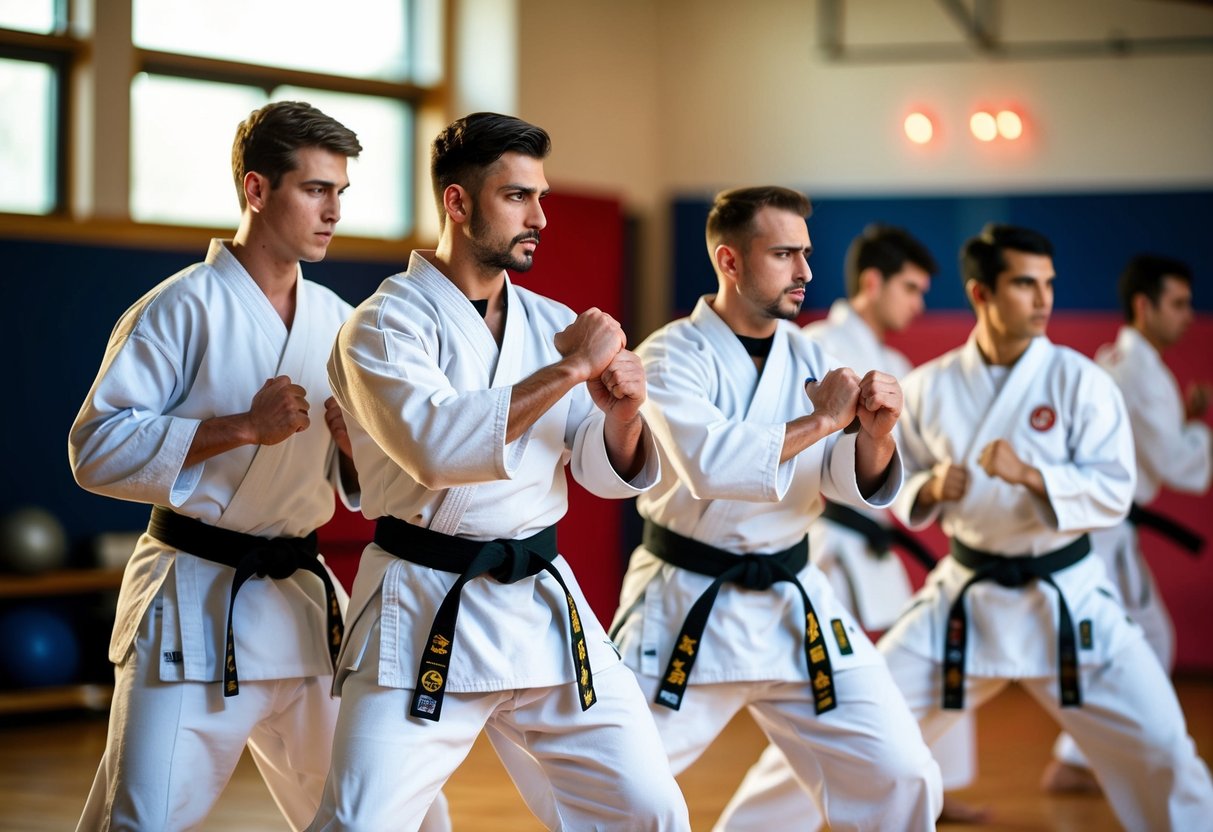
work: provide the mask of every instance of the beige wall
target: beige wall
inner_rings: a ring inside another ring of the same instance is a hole
[[[639,335],[664,321],[668,265],[666,205],[677,194],[766,181],[797,186],[813,195],[1179,188],[1213,186],[1213,54],[997,60],[981,58],[923,63],[827,62],[817,47],[817,4],[806,0],[546,0],[521,0],[519,6],[519,113],[551,130],[556,148],[546,170],[554,183],[616,193],[642,222]],[[1001,31],[1008,43],[1099,40],[1116,31],[1132,39],[1179,34],[1213,37],[1213,10],[1197,4],[1156,0],[1016,0],[1002,4]],[[963,37],[936,0],[847,0],[847,44],[940,43],[962,53]],[[974,107],[1016,105],[1025,117],[1026,134],[1019,143],[978,144],[967,134],[967,117]],[[900,131],[905,113],[919,106],[936,116],[937,139],[925,148],[911,145]]]

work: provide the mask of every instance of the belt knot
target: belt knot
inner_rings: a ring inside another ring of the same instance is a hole
[[[741,571],[734,583],[746,589],[753,590],[766,590],[772,587],[777,580],[776,571],[772,568],[770,556],[764,555],[745,554],[740,557],[741,563]]]
[[[1021,557],[1013,558],[1000,558],[982,569],[990,579],[1004,587],[1011,588],[1017,588],[1025,586],[1032,580],[1037,577],[1037,570],[1032,569],[1031,558]]]
[[[276,580],[288,578],[297,571],[299,560],[293,547],[285,545],[266,545],[258,547],[250,553],[255,559],[255,574],[261,578],[269,577]]]
[[[503,584],[511,584],[536,573],[530,568],[531,560],[531,552],[517,540],[499,539],[487,543],[481,554],[489,558],[489,562],[494,564],[488,571],[489,575]]]

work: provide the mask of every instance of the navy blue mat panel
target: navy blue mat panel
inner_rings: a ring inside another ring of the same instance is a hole
[[[72,537],[105,529],[137,530],[147,525],[148,507],[89,494],[74,483],[67,460],[67,433],[98,371],[112,327],[125,309],[162,280],[204,257],[205,249],[178,252],[0,239],[0,262],[4,262],[3,301],[0,305],[0,347],[11,362],[5,378],[4,430],[0,432],[0,454],[9,466],[8,475],[0,479],[0,512],[28,503],[53,510]],[[353,305],[370,295],[386,276],[403,268],[405,263],[341,262],[336,260],[304,265],[305,276],[334,290]]]
[[[843,265],[847,245],[868,223],[876,221],[903,226],[929,246],[941,266],[927,299],[928,310],[968,309],[959,279],[958,252],[963,242],[992,220],[1026,226],[1045,233],[1055,244],[1057,276],[1055,305],[1058,310],[1118,311],[1115,283],[1128,258],[1143,251],[1164,254],[1189,262],[1196,274],[1195,308],[1213,312],[1213,290],[1200,290],[1213,280],[1213,247],[1207,242],[1213,221],[1213,190],[1169,192],[1118,192],[1054,195],[815,198],[808,226],[814,250],[810,262],[813,273],[805,309],[825,309],[833,299],[845,295]],[[672,204],[673,311],[678,315],[691,309],[699,295],[715,291],[716,282],[706,250],[704,227],[712,197],[696,195],[676,198]]]

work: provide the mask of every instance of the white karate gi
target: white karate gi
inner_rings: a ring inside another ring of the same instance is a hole
[[[900,557],[873,552],[864,535],[822,516],[808,528],[813,563],[826,575],[838,600],[869,631],[882,631],[893,623],[913,593],[908,576]],[[796,780],[787,760],[775,745],[768,745],[749,771],[717,822],[715,831],[765,829],[812,830],[821,827],[822,815]],[[803,332],[841,363],[861,375],[875,369],[902,379],[913,367],[902,353],[883,343],[845,298],[832,303],[827,318],[807,325]],[[970,785],[976,777],[975,725],[971,718],[964,718],[929,746],[940,767],[944,790],[959,789]],[[890,524],[887,511],[851,506],[885,527]]]
[[[905,406],[900,423],[908,482],[894,504],[896,513],[915,529],[939,518],[945,532],[973,549],[1009,556],[1039,556],[1061,548],[1085,532],[1118,524],[1128,509],[1134,489],[1133,441],[1123,399],[1110,377],[1087,358],[1038,336],[1011,368],[988,367],[971,336],[966,344],[911,372],[904,382]],[[1093,768],[1120,822],[1129,830],[1204,829],[1213,815],[1213,786],[1189,736],[1173,688],[1136,625],[1127,620],[1099,557],[1087,557],[1052,576],[1066,599],[1076,628],[1089,621],[1092,640],[1077,645],[1082,707],[1059,707],[1057,646],[1058,602],[1056,590],[1041,580],[1010,589],[991,581],[976,582],[967,593],[968,629],[964,706],[973,710],[1015,679],[1073,736],[1095,762]],[[962,712],[942,709],[941,663],[949,606],[973,572],[948,555],[931,574],[909,610],[880,641],[880,647],[928,742]],[[1046,503],[1021,487],[987,475],[976,462],[983,447],[996,438],[1007,439],[1021,459],[1041,472],[1049,498]],[[967,467],[971,479],[963,499],[912,511],[918,493],[940,461]]]
[[[302,537],[328,521],[334,510],[334,488],[341,490],[336,447],[325,424],[324,402],[330,393],[323,362],[350,307],[328,289],[298,277],[295,320],[289,331],[267,298],[221,240],[212,241],[206,259],[167,279],[132,306],[116,324],[97,378],[70,432],[69,456],[77,481],[90,492],[162,506],[217,527],[264,537]],[[145,534],[140,538],[123,577],[109,657],[118,666],[107,748],[80,824],[80,829],[183,829],[200,824],[224,787],[247,742],[273,796],[293,828],[302,828],[314,814],[327,768],[336,704],[330,697],[332,666],[328,647],[325,588],[314,574],[301,570],[285,580],[250,579],[240,591],[232,614],[241,693],[225,699],[220,689],[232,568],[178,551]],[[209,417],[246,411],[267,379],[284,374],[308,391],[310,428],[274,446],[242,446],[186,468],[183,464],[199,423]]]
[[[804,651],[803,602],[797,589],[785,581],[759,592],[728,584],[722,585],[701,640],[680,710],[651,706],[676,773],[690,765],[742,707],[747,707],[764,731],[792,762],[798,777],[840,828],[874,829],[893,820],[907,828],[933,829],[941,800],[938,770],[876,651],[812,562],[798,574],[821,623],[834,675],[837,708],[816,716]],[[650,388],[645,412],[662,448],[664,480],[638,501],[638,510],[647,519],[678,534],[738,554],[781,551],[803,538],[813,517],[820,513],[820,495],[858,506],[886,507],[901,485],[901,462],[895,455],[886,483],[866,501],[860,493],[855,476],[855,437],[837,432],[781,464],[785,422],[813,411],[802,384],[807,376],[823,377],[837,363],[792,324],[780,321],[761,375],[730,328],[702,297],[690,317],[668,324],[639,346]],[[666,563],[642,546],[631,555],[614,629],[625,661],[636,671],[651,703],[687,613],[713,579]],[[830,625],[837,619],[846,630],[851,649],[842,653]]]
[[[1213,454],[1210,429],[1203,421],[1186,421],[1183,398],[1175,378],[1156,349],[1132,326],[1121,327],[1115,344],[1104,345],[1096,354],[1096,362],[1108,371],[1124,395],[1135,440],[1137,475],[1134,503],[1148,507],[1163,486],[1178,491],[1198,494],[1208,492],[1213,471]],[[1123,519],[1118,525],[1094,533],[1095,551],[1104,559],[1109,577],[1116,583],[1128,614],[1141,626],[1145,637],[1168,673],[1173,668],[1175,636],[1170,614],[1141,549],[1138,533],[1134,525]],[[1061,734],[1055,747],[1055,757],[1072,765],[1089,768],[1089,764],[1069,735]]]
[[[554,560],[577,604],[586,638],[598,701],[584,713],[579,706],[570,651],[565,593],[546,572],[507,585],[483,575],[464,586],[440,721],[426,721],[407,716],[420,660],[435,613],[457,575],[401,560],[372,543],[364,552],[353,590],[348,626],[335,685],[342,696],[331,775],[313,829],[411,829],[443,783],[459,764],[483,727],[525,748],[546,776],[554,802],[539,808],[548,824],[573,829],[687,829],[687,813],[640,692],[609,641],[562,556]],[[605,417],[580,384],[510,444],[505,439],[512,385],[561,359],[552,337],[576,318],[569,308],[506,281],[508,309],[501,349],[468,299],[421,253],[413,252],[407,272],[390,277],[341,330],[329,366],[333,391],[345,412],[363,489],[362,510],[369,517],[391,516],[450,535],[475,540],[522,539],[556,523],[567,511],[566,463],[579,483],[600,497],[635,497],[659,478],[656,445],[646,430],[648,461],[632,483],[621,481],[608,460],[603,432]]]

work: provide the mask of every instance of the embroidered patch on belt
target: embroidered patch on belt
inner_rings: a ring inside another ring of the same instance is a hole
[[[837,618],[831,620],[831,626],[841,655],[850,655],[854,652],[847,635],[845,626],[842,620]]]
[[[181,663],[183,660],[182,651],[165,651],[163,654],[163,661],[167,663]]]
[[[1079,622],[1079,630],[1080,648],[1088,650],[1093,649],[1093,627],[1091,619],[1086,619]]]

